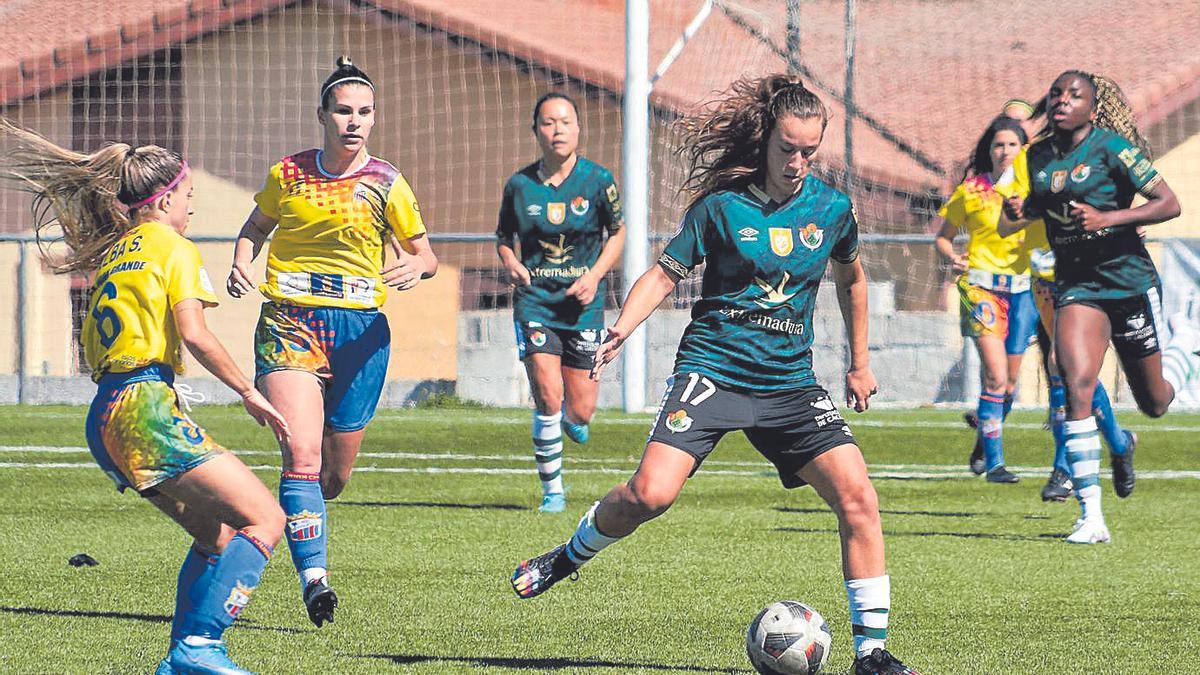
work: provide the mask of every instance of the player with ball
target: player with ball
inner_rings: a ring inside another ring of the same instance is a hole
[[[672,506],[685,483],[726,433],[742,430],[756,449],[775,465],[785,488],[811,485],[837,514],[856,655],[856,675],[915,673],[884,649],[891,601],[877,497],[852,432],[812,372],[812,316],[819,283],[831,258],[852,361],[846,377],[846,403],[863,412],[877,388],[867,351],[867,282],[858,254],[858,225],[849,198],[811,174],[813,156],[821,143],[829,114],[823,103],[795,77],[774,75],[735,83],[724,98],[683,125],[690,168],[687,187],[696,195],[679,229],[656,264],[635,282],[618,319],[597,354],[592,377],[615,359],[623,342],[698,264],[705,263],[701,295],[679,346],[675,367],[638,469],[630,480],[615,487],[583,517],[569,542],[520,564],[511,579],[520,598],[538,596],[600,552]]]

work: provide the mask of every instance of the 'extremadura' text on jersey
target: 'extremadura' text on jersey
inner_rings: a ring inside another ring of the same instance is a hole
[[[182,374],[181,340],[174,320],[173,309],[182,300],[195,299],[207,306],[216,306],[217,300],[196,245],[163,223],[146,222],[128,231],[106,253],[96,275],[81,333],[86,359],[97,382],[103,374],[126,372],[155,363],[165,364]]]
[[[361,309],[372,309],[382,306],[386,288],[381,273],[385,258],[385,246],[393,235],[404,241],[427,232],[412,190],[398,170],[387,162],[373,157],[360,169],[346,176],[330,176],[321,166],[319,150],[309,150],[287,157],[272,167],[263,189],[254,198],[261,212],[278,223],[268,250],[267,280],[259,289],[270,300],[296,305]]]
[[[501,241],[511,243],[515,237],[520,241],[520,261],[530,271],[531,283],[517,288],[514,294],[514,319],[520,323],[537,322],[545,326],[570,330],[602,329],[606,281],[600,280],[594,300],[585,306],[564,294],[567,289],[594,266],[603,247],[605,235],[617,232],[623,225],[620,196],[612,175],[606,168],[579,156],[575,166],[561,185],[555,187],[541,180],[538,161],[525,167],[512,176],[505,185],[496,234]]]
[[[674,278],[680,281],[697,265],[705,261],[700,300],[692,307],[692,319],[680,342],[674,372],[699,372],[727,385],[754,390],[783,390],[817,384],[812,368],[812,320],[817,290],[830,258],[841,263],[852,263],[858,256],[857,219],[848,197],[810,174],[797,194],[781,205],[774,202],[758,187],[718,192],[704,197],[690,209],[657,263]]]
[[[1105,299],[1138,296],[1159,283],[1157,272],[1135,227],[1124,226],[1089,232],[1073,223],[1071,202],[1090,205],[1103,212],[1129,208],[1136,193],[1149,194],[1161,180],[1149,159],[1123,137],[1101,128],[1094,128],[1075,149],[1061,157],[1050,139],[1038,141],[1029,147],[1027,163],[1031,189],[1026,205],[1027,217],[1041,217],[1045,222],[1048,239],[1054,251],[1059,298],[1065,300]]]

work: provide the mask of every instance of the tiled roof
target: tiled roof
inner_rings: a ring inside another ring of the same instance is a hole
[[[857,3],[855,88],[857,107],[886,130],[882,133],[859,121],[854,127],[858,171],[912,191],[943,184],[937,170],[912,159],[918,153],[944,168],[966,152],[979,130],[1007,97],[1039,95],[1058,71],[1075,67],[1106,73],[1122,84],[1147,124],[1158,122],[1200,95],[1200,4],[1192,0],[1156,0],[1131,5],[1123,0],[1038,0],[931,2],[924,0],[890,0]],[[11,103],[97,70],[291,3],[284,0],[137,0],[9,0],[0,5],[0,103]],[[408,20],[556,70],[609,91],[620,92],[624,74],[624,0],[360,0]],[[717,0],[715,10],[651,94],[661,109],[688,110],[739,76],[782,70],[785,62],[750,34],[756,31],[779,47],[785,43],[785,0]],[[800,12],[800,61],[810,78],[832,90],[821,95],[836,111],[822,153],[836,164],[842,153],[844,109],[837,100],[843,88],[844,3],[840,0],[804,0]],[[703,3],[699,0],[651,0],[651,69],[662,58]],[[897,141],[915,152],[900,151]]]

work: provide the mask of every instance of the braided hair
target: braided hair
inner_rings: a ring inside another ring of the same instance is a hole
[[[1079,70],[1068,70],[1058,76],[1075,75],[1089,82],[1093,89],[1093,110],[1095,114],[1093,125],[1118,134],[1137,147],[1149,159],[1153,160],[1153,155],[1148,142],[1138,129],[1134,112],[1125,95],[1117,83],[1107,76]]]

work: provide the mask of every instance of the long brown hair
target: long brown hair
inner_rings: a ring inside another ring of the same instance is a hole
[[[16,141],[15,147],[0,157],[0,177],[16,182],[19,188],[33,194],[32,208],[35,231],[43,258],[58,273],[91,271],[99,267],[104,254],[129,228],[138,210],[127,207],[150,196],[176,178],[184,167],[183,159],[178,153],[153,145],[135,147],[122,143],[111,143],[90,154],[79,153],[62,147],[31,131],[0,118],[0,134]],[[46,239],[56,239],[60,234],[69,250],[65,258],[51,258],[45,247]]]
[[[681,119],[677,124],[685,140],[677,152],[684,157],[689,169],[682,190],[691,195],[693,204],[704,196],[724,189],[741,187],[763,179],[766,145],[778,119],[789,114],[800,119],[819,118],[823,129],[829,119],[829,111],[816,95],[804,86],[797,76],[774,74],[757,79],[747,78],[736,81],[716,100],[695,115]]]

